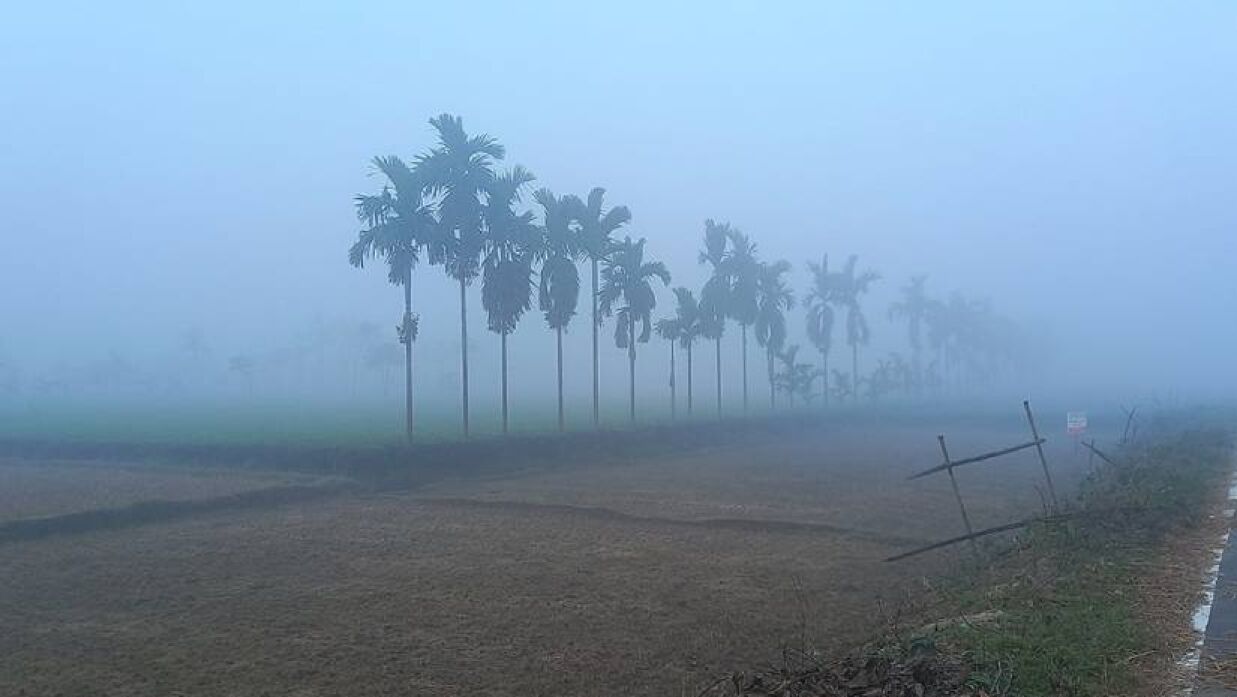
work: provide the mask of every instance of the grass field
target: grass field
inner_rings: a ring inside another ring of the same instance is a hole
[[[1005,426],[857,424],[800,430],[792,437],[754,435],[715,447],[631,458],[580,449],[569,464],[479,475],[464,473],[409,490],[350,493],[311,503],[213,513],[175,521],[0,544],[0,694],[227,695],[500,694],[611,695],[691,693],[726,670],[773,656],[782,645],[840,648],[865,637],[924,574],[944,568],[953,552],[890,565],[880,560],[894,552],[957,533],[961,527],[947,479],[905,480],[907,474],[940,461],[934,436],[947,431],[957,456],[1024,438],[1016,412]],[[77,468],[26,462],[2,468],[12,485],[0,492],[0,510],[42,512],[118,502],[108,489],[115,466],[95,462],[86,469],[105,483],[95,503]],[[1004,522],[1040,508],[1035,456],[1024,452],[998,465],[958,473],[976,525]],[[211,496],[238,488],[279,485],[268,473],[234,473],[196,482],[191,473],[121,467],[115,481],[138,496]],[[1086,461],[1058,444],[1049,451],[1061,489],[1077,481]],[[64,473],[65,494],[56,493],[53,471]],[[47,477],[11,474],[35,468]]]

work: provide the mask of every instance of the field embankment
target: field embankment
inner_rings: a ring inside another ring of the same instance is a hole
[[[1225,501],[1233,465],[1232,434],[1223,428],[1194,428],[1192,423],[1169,422],[1139,443],[1112,452],[1112,463],[1099,460],[1069,505],[1052,521],[1029,526],[1011,545],[988,550],[981,565],[962,558],[956,571],[929,585],[929,592],[907,606],[882,638],[842,660],[830,662],[802,652],[791,654],[778,668],[748,672],[717,684],[711,695],[982,695],[1018,697],[1167,695],[1187,688],[1195,678],[1182,660],[1198,640],[1190,624],[1202,592],[1205,569],[1211,564],[1215,541],[1229,519],[1218,514]]]

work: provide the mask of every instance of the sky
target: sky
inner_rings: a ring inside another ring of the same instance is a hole
[[[1172,392],[1222,396],[1237,388],[1232,308],[1237,299],[1237,210],[1231,192],[1237,169],[1237,5],[1230,2],[652,3],[222,3],[11,3],[0,28],[0,358],[37,374],[120,354],[147,363],[165,359],[188,330],[201,331],[217,356],[275,351],[316,325],[369,321],[392,339],[402,298],[378,270],[349,268],[345,251],[358,232],[351,197],[380,187],[368,163],[374,155],[413,156],[434,144],[428,118],[444,112],[461,115],[468,130],[493,134],[508,148],[507,164],[522,163],[555,192],[583,194],[596,185],[633,211],[630,235],[648,237],[648,252],[668,263],[676,285],[699,287],[707,272],[696,261],[705,218],[727,220],[756,238],[763,258],[791,260],[801,295],[807,284],[806,260],[855,254],[883,277],[870,298],[874,355],[904,348],[904,330],[885,321],[885,308],[912,274],[928,274],[930,292],[986,298],[1036,338],[1050,382],[1140,394]],[[417,365],[430,401],[452,394],[458,338],[453,291],[438,269],[424,268],[413,285],[422,322]],[[552,340],[533,311],[513,339],[514,392],[540,392],[551,373]],[[485,332],[477,289],[471,297],[478,391],[489,393],[496,339]],[[587,333],[582,322],[571,333],[570,389],[585,389]],[[665,382],[660,362],[641,373],[648,390]],[[607,379],[622,378],[621,354],[610,348]]]

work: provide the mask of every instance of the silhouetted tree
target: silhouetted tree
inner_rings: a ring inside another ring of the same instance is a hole
[[[932,301],[925,293],[926,275],[913,276],[909,283],[901,289],[902,297],[889,308],[890,319],[901,319],[907,321],[908,337],[912,352],[912,364],[911,368],[915,383],[922,383],[922,328],[932,308]]]
[[[836,370],[832,370],[833,385],[832,390],[833,395],[843,402],[847,399],[855,394],[855,387],[852,383],[852,376],[847,373]]]
[[[862,297],[869,289],[872,283],[879,279],[879,275],[872,271],[856,273],[857,256],[852,255],[841,273],[837,275],[833,288],[833,298],[836,305],[846,310],[846,337],[852,351],[852,380],[858,377],[858,350],[861,345],[866,345],[870,339],[870,331],[860,303]],[[852,393],[857,395],[857,386],[852,384]]]
[[[605,189],[598,187],[591,190],[585,203],[575,199],[578,210],[573,215],[579,222],[579,238],[582,251],[588,257],[591,267],[591,295],[592,311],[591,324],[592,338],[593,418],[595,427],[599,425],[599,355],[598,330],[602,318],[598,309],[599,283],[599,264],[607,258],[613,245],[612,234],[631,220],[631,214],[625,206],[617,206],[608,210],[603,207]]]
[[[679,345],[686,351],[687,363],[686,369],[687,375],[687,407],[689,416],[693,411],[693,347],[695,340],[701,336],[703,328],[701,320],[701,315],[698,303],[691,291],[684,287],[674,288],[676,299],[675,316],[674,320],[678,326]]]
[[[542,208],[543,216],[539,254],[542,259],[538,298],[539,309],[544,313],[546,323],[556,334],[557,394],[557,410],[558,427],[561,432],[565,427],[563,387],[563,333],[576,313],[580,287],[579,273],[575,261],[581,253],[579,237],[573,223],[573,209],[569,197],[558,198],[548,189],[542,188],[535,193],[535,199]]]
[[[416,338],[417,320],[412,311],[412,273],[423,249],[429,249],[433,255],[441,255],[442,248],[432,212],[423,197],[424,183],[398,156],[375,157],[373,161],[374,168],[387,179],[380,193],[373,195],[359,195],[354,198],[357,218],[365,225],[349,250],[349,262],[360,269],[368,258],[379,258],[388,265],[388,281],[404,290],[404,311],[397,329],[397,336],[405,351],[405,436],[411,441],[414,431],[413,410],[412,345]]]
[[[702,290],[699,306],[702,318],[702,335],[713,340],[715,344],[717,411],[719,419],[722,413],[722,390],[721,339],[723,335],[731,301],[731,280],[727,258],[727,250],[731,229],[728,223],[716,223],[709,218],[705,223],[704,249],[700,252],[699,262],[711,266],[711,273]]]
[[[770,392],[770,408],[776,408],[775,399],[776,391],[774,369],[775,358],[782,348],[787,335],[786,320],[785,314],[795,303],[793,293],[788,286],[784,277],[790,271],[790,264],[784,260],[760,265],[756,290],[757,308],[755,323],[756,337],[759,345],[765,348]]]
[[[663,263],[644,261],[644,238],[634,243],[628,236],[621,244],[615,245],[605,262],[601,274],[599,301],[601,312],[607,316],[615,312],[615,304],[622,301],[622,306],[617,308],[615,339],[618,348],[627,348],[629,363],[630,422],[635,422],[635,368],[637,343],[647,343],[651,333],[651,314],[656,305],[656,296],[650,280],[660,279],[664,285],[669,285],[670,275]],[[641,328],[638,335],[636,330],[638,323]]]
[[[758,302],[758,293],[761,265],[757,258],[756,246],[748,236],[731,227],[729,231],[730,249],[726,257],[727,273],[730,279],[730,296],[726,314],[741,326],[741,357],[742,397],[744,413],[748,411],[748,390],[747,367],[748,329],[757,319],[759,309]]]
[[[429,121],[438,134],[438,145],[417,159],[415,169],[422,181],[426,192],[435,197],[438,222],[444,242],[443,264],[447,274],[459,283],[461,367],[461,391],[462,427],[465,438],[469,433],[469,387],[466,288],[481,273],[480,265],[485,243],[482,197],[494,179],[493,162],[505,158],[505,149],[495,139],[485,134],[470,136],[465,132],[461,117],[443,114]]]
[[[676,360],[676,344],[680,342],[683,333],[681,324],[677,318],[659,319],[654,326],[654,330],[659,336],[667,341],[670,347],[670,362],[669,383],[671,399],[671,413],[672,419],[677,419]]]
[[[832,334],[835,316],[833,308],[835,277],[828,271],[828,256],[824,255],[820,264],[809,262],[808,266],[812,276],[812,285],[806,298],[807,310],[806,332],[809,340],[821,355],[820,373],[822,377],[822,404],[827,407],[830,397],[828,358],[832,343]]]
[[[532,212],[516,212],[515,207],[520,201],[522,188],[534,180],[533,175],[518,165],[513,169],[494,178],[487,187],[486,203],[483,210],[487,233],[484,243],[482,302],[487,314],[488,328],[501,336],[501,395],[502,433],[509,433],[508,382],[508,337],[522,316],[531,307],[532,267],[538,233]]]
[[[797,361],[798,345],[793,344],[775,354],[781,365],[781,369],[775,374],[774,378],[778,388],[787,394],[789,404],[793,408],[796,395],[801,396],[805,402],[810,400],[813,394],[812,385],[818,372],[810,363],[802,363]]]

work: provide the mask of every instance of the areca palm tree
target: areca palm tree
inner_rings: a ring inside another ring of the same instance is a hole
[[[836,305],[846,310],[846,340],[852,351],[852,389],[857,398],[858,392],[858,354],[859,346],[868,344],[870,337],[870,329],[861,307],[860,300],[874,282],[879,279],[879,275],[873,271],[856,272],[857,256],[852,254],[848,259],[843,271],[837,275],[834,287],[833,300]]]
[[[702,325],[700,309],[697,300],[690,290],[684,287],[674,288],[676,299],[675,316],[674,320],[678,326],[678,339],[680,347],[686,351],[687,364],[686,368],[687,374],[687,408],[689,416],[693,411],[693,347],[695,340],[702,335]]]
[[[757,310],[755,321],[756,337],[759,345],[765,348],[770,391],[770,409],[776,408],[775,357],[782,348],[787,335],[785,312],[792,308],[795,303],[793,292],[787,285],[784,277],[791,268],[788,262],[781,260],[768,264],[761,264],[756,288]]]
[[[746,235],[731,227],[728,235],[730,247],[726,260],[730,281],[730,300],[727,307],[727,315],[741,326],[741,336],[742,395],[744,414],[748,412],[748,390],[747,367],[748,329],[757,319],[759,310],[758,299],[758,288],[760,280],[761,265],[757,258],[755,243]]]
[[[665,285],[669,285],[670,275],[663,263],[646,261],[644,257],[645,239],[633,242],[629,236],[620,244],[616,245],[605,259],[601,275],[601,286],[598,297],[601,312],[606,316],[616,313],[616,303],[622,302],[622,306],[617,308],[615,337],[616,347],[627,348],[629,363],[630,422],[635,422],[635,368],[637,343],[647,343],[651,334],[651,314],[656,305],[656,296],[651,281],[658,278]],[[635,331],[640,324],[640,332]]]
[[[889,313],[890,319],[903,319],[907,322],[909,342],[912,350],[912,364],[911,369],[915,385],[922,383],[922,328],[933,308],[932,300],[925,294],[926,275],[913,276],[908,284],[901,289],[902,298],[890,306]]]
[[[576,313],[580,287],[579,273],[575,262],[580,253],[579,237],[573,223],[573,208],[569,197],[557,197],[548,189],[537,190],[534,197],[543,210],[543,222],[539,253],[541,264],[538,303],[548,325],[556,334],[557,383],[557,413],[559,431],[565,429],[563,388],[563,333]]]
[[[677,420],[676,350],[676,344],[680,342],[683,332],[683,326],[677,317],[658,320],[653,327],[658,336],[668,341],[670,348],[670,366],[669,383],[671,399],[671,418]]]
[[[601,320],[598,304],[599,290],[599,264],[606,259],[614,243],[612,235],[631,220],[630,211],[624,206],[618,206],[608,209],[604,208],[605,189],[596,187],[589,192],[586,203],[573,196],[574,216],[579,224],[579,238],[581,251],[588,257],[591,266],[592,344],[593,419],[595,427],[599,425],[599,348],[598,331]]]
[[[820,374],[822,378],[822,405],[828,407],[830,397],[828,359],[832,343],[832,334],[835,317],[833,308],[835,277],[829,271],[827,255],[823,255],[820,263],[809,262],[808,266],[812,276],[812,285],[806,298],[807,312],[806,332],[809,340],[821,355]]]
[[[515,207],[520,201],[522,188],[534,180],[533,175],[518,165],[511,170],[494,178],[487,188],[487,197],[483,212],[487,233],[484,243],[485,253],[483,265],[482,302],[487,314],[488,329],[501,335],[501,394],[502,432],[507,435],[509,426],[507,339],[522,316],[531,306],[532,270],[537,232],[532,212],[516,212]]]
[[[429,249],[433,258],[442,254],[435,238],[435,219],[423,196],[423,183],[399,157],[374,157],[373,165],[387,180],[380,193],[355,196],[356,215],[365,226],[360,232],[356,241],[349,249],[349,261],[354,267],[363,268],[367,259],[378,258],[387,264],[389,282],[403,288],[404,312],[397,330],[400,343],[404,344],[405,372],[405,431],[409,442],[413,437],[412,344],[416,337],[417,319],[412,312],[412,273],[423,249]]]
[[[429,120],[438,135],[438,145],[417,159],[415,168],[423,183],[425,191],[436,199],[439,226],[445,243],[443,261],[447,274],[459,283],[461,367],[461,400],[463,433],[466,438],[469,433],[469,378],[467,346],[467,287],[480,274],[485,235],[482,198],[494,179],[494,162],[505,157],[505,148],[487,134],[468,135],[463,126],[462,119],[457,116],[443,114]]]
[[[961,388],[964,378],[963,369],[977,360],[976,352],[983,351],[990,345],[989,332],[995,321],[990,308],[986,303],[969,299],[955,291],[946,302],[933,302],[926,317],[929,341],[936,351],[942,372],[943,383],[946,387]]]
[[[801,363],[797,361],[797,354],[800,347],[796,344],[792,344],[776,353],[776,358],[781,362],[781,370],[775,374],[775,380],[778,387],[786,392],[790,406],[794,408],[795,396],[799,394],[806,402],[812,398],[812,384],[817,374],[817,370],[810,363]]]
[[[699,263],[711,265],[712,273],[701,291],[700,308],[704,336],[713,340],[715,344],[717,411],[719,418],[722,413],[721,339],[723,335],[731,301],[731,278],[727,261],[727,249],[732,229],[728,223],[717,223],[708,218],[705,222],[704,248],[699,255]]]

